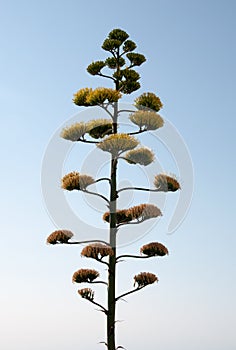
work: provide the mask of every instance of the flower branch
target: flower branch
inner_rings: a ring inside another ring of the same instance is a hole
[[[110,201],[104,196],[98,193],[86,190],[87,189],[81,189],[82,192],[93,195],[97,196],[101,198],[109,204],[110,204]]]
[[[123,294],[122,294],[115,299],[115,301],[117,301],[122,298],[133,293],[138,291],[144,288],[146,286],[139,286],[133,290],[127,292]]]

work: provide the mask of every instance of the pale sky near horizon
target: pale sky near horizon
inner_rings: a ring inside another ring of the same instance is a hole
[[[117,4],[106,0],[85,2],[72,0],[64,1],[15,1],[0,2],[0,71],[1,163],[1,270],[0,319],[1,325],[0,348],[4,350],[47,350],[102,349],[105,332],[104,316],[86,301],[77,296],[77,287],[70,282],[74,270],[88,266],[103,271],[99,265],[81,258],[79,247],[50,247],[45,244],[46,236],[57,228],[48,214],[43,201],[40,182],[42,159],[52,135],[66,121],[82,109],[72,104],[73,93],[85,86],[98,87],[109,83],[91,76],[86,71],[87,64],[105,58],[107,53],[99,48],[107,35],[114,27],[124,29],[137,44],[137,51],[145,55],[148,61],[140,67],[141,89],[124,100],[130,103],[143,91],[152,91],[159,95],[164,103],[163,116],[173,123],[188,146],[194,168],[194,194],[189,212],[182,224],[172,235],[167,235],[168,214],[172,212],[172,201],[167,202],[167,213],[149,234],[127,248],[132,253],[138,252],[141,245],[156,240],[165,244],[170,250],[170,256],[158,260],[128,261],[119,267],[119,290],[132,289],[133,275],[141,271],[155,272],[161,281],[156,285],[148,287],[118,306],[117,342],[129,350],[157,349],[166,350],[234,350],[236,346],[235,323],[236,306],[235,257],[235,207],[234,198],[235,150],[236,50],[235,45],[236,23],[236,1],[148,0],[142,3],[120,0]],[[103,286],[96,289],[97,298],[104,299]],[[77,193],[77,203],[84,199]],[[71,163],[64,166],[69,169]]]

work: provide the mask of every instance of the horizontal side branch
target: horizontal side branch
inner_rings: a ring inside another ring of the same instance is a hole
[[[123,188],[119,190],[118,189],[118,193],[123,192],[121,191],[132,190],[144,191],[153,192],[160,192],[159,188],[155,189],[151,189],[138,187],[125,187],[127,188]]]
[[[122,258],[134,258],[141,259],[145,259],[149,258],[154,257],[154,255],[148,256],[131,255],[130,255],[121,255],[117,257],[116,260],[117,261]]]
[[[68,244],[72,245],[79,244],[96,243],[102,243],[107,245],[109,246],[111,245],[107,242],[103,240],[86,240],[84,241],[70,242],[71,241],[60,243],[63,244]]]

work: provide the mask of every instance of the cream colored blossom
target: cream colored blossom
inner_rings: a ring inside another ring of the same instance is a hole
[[[135,148],[139,143],[139,142],[135,137],[125,134],[113,134],[104,139],[103,141],[97,144],[97,147],[106,152],[109,152],[115,155],[118,155],[124,152]]]
[[[151,130],[155,130],[163,126],[164,125],[164,121],[162,117],[158,114],[156,112],[150,111],[140,110],[135,112],[130,115],[130,119],[132,122],[140,127],[140,129]]]

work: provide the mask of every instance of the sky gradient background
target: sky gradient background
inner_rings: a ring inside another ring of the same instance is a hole
[[[173,235],[166,235],[169,211],[156,230],[140,241],[129,247],[130,252],[137,252],[142,245],[149,241],[157,240],[167,245],[171,253],[169,257],[158,260],[128,262],[119,269],[119,288],[126,290],[132,285],[133,275],[141,271],[157,272],[161,283],[148,288],[119,304],[118,319],[125,321],[118,323],[118,344],[130,350],[154,349],[169,350],[234,350],[236,345],[235,326],[236,301],[235,259],[235,189],[234,185],[235,163],[235,114],[236,70],[235,25],[236,1],[148,0],[142,3],[120,0],[117,4],[110,1],[17,1],[10,1],[0,3],[1,54],[0,59],[1,174],[1,246],[0,250],[1,288],[1,329],[0,348],[6,350],[50,350],[99,349],[104,346],[97,343],[104,340],[104,315],[94,311],[94,307],[77,296],[77,287],[71,284],[72,273],[82,266],[101,267],[91,262],[81,260],[79,247],[50,247],[45,245],[46,236],[56,229],[45,209],[41,193],[40,178],[42,158],[50,138],[62,123],[81,109],[72,104],[72,94],[82,87],[102,86],[104,82],[87,74],[86,67],[91,61],[105,58],[107,54],[99,48],[107,34],[114,28],[125,29],[138,46],[137,52],[144,53],[148,61],[139,69],[142,87],[138,92],[124,99],[129,102],[144,91],[152,91],[158,94],[164,102],[163,116],[173,122],[187,144],[193,160],[195,176],[195,191],[189,214],[179,229]],[[96,294],[103,299],[101,286]]]

